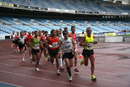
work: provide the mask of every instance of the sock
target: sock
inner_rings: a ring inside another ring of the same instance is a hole
[[[25,50],[26,52],[26,48],[25,46]]]
[[[67,67],[67,71],[69,75],[70,77],[71,75],[71,71],[70,67]]]
[[[23,52],[23,60],[24,58],[25,52],[24,54]]]
[[[39,63],[39,61],[36,61],[36,67],[38,67]]]
[[[62,58],[59,59],[60,65],[60,67],[63,67]]]

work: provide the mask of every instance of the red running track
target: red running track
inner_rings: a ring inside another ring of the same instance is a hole
[[[13,52],[10,46],[11,42],[12,41],[1,41],[0,44],[0,80],[1,82],[5,82],[9,84],[14,84],[19,86],[28,87],[130,87],[130,53],[129,55],[130,49],[130,44],[128,43],[100,43],[97,45],[95,45],[95,59],[96,57],[95,66],[95,75],[97,78],[97,82],[93,82],[89,79],[91,78],[90,64],[90,62],[88,67],[82,66],[79,65],[81,59],[78,58],[78,65],[79,72],[77,73],[74,72],[72,67],[72,69],[71,69],[73,77],[73,81],[71,82],[68,81],[68,75],[66,71],[66,68],[64,72],[61,72],[61,75],[59,76],[56,75],[56,69],[55,65],[53,65],[47,62],[44,62],[43,57],[44,59],[43,55],[40,63],[40,71],[38,72],[34,71],[35,64],[30,64],[29,57],[29,56],[27,53],[25,56],[25,62],[22,62],[22,54],[21,56],[18,52],[17,54]],[[78,49],[78,53],[82,52],[82,48],[80,46]]]

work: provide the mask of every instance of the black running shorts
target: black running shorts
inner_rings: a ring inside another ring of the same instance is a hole
[[[92,50],[87,50],[83,49],[82,55],[85,57],[89,57],[89,56],[94,54],[94,51]]]
[[[59,48],[58,48],[54,50],[53,50],[49,48],[48,49],[49,55],[52,57],[56,56],[59,52]]]
[[[63,59],[67,58],[72,59],[73,59],[74,55],[72,52],[68,52],[70,53],[64,53],[63,55]]]
[[[34,55],[40,52],[39,49],[32,49],[31,52],[32,50],[32,55]]]

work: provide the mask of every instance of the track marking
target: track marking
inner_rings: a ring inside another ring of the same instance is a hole
[[[23,75],[25,74],[20,74],[12,72],[11,72],[0,70],[0,72],[6,73],[9,74],[17,75],[26,77],[31,78],[43,80],[54,82],[59,83],[65,84],[69,85],[67,84],[72,85],[82,87],[91,87],[89,86],[83,85],[71,83],[59,81],[53,80],[51,79],[41,78],[33,76]]]
[[[111,79],[98,78],[98,80],[102,80],[100,81],[105,80],[110,82],[114,82],[126,84],[130,84],[130,83],[121,81],[109,80]],[[55,73],[55,71],[43,70],[43,69],[39,71],[43,71],[51,73]],[[34,68],[22,67],[20,68],[26,68],[32,70],[34,70]],[[81,77],[89,79],[91,78],[81,75],[83,76],[78,76]],[[14,65],[4,64],[8,66],[14,66],[12,67],[16,66]],[[66,74],[67,76],[67,73],[63,73],[61,74]],[[116,74],[118,73],[113,73]],[[102,73],[104,73],[103,71]],[[0,64],[1,64],[1,63],[0,62]]]

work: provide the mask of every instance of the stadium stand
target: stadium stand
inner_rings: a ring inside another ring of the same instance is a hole
[[[114,5],[116,4],[113,5],[112,3],[107,3],[106,5],[106,2],[101,1],[103,0],[0,0],[0,2],[5,2],[15,4],[21,5],[32,6],[44,8],[48,8],[63,9],[74,10],[85,11],[100,12],[108,12],[119,13],[123,13],[127,12],[130,13],[130,6],[128,5],[116,5],[118,4]]]
[[[129,30],[130,26],[130,22],[128,21],[104,21],[88,20],[89,21],[81,20],[67,20],[51,19],[43,19],[37,18],[33,19],[29,18],[23,18],[17,17],[19,18],[9,17],[1,17],[0,20],[1,21],[0,28],[1,33],[6,33],[11,34],[13,30],[14,31],[18,32],[22,30],[32,31],[37,30],[43,30],[47,31],[46,30],[50,32],[52,28],[53,29],[59,29],[59,28],[63,29],[64,27],[68,27],[69,32],[70,31],[70,27],[73,25],[75,25],[77,29],[76,31],[77,33],[81,33],[81,32],[86,30],[86,27],[91,27],[93,29],[93,33],[108,32],[119,32],[123,30]]]

